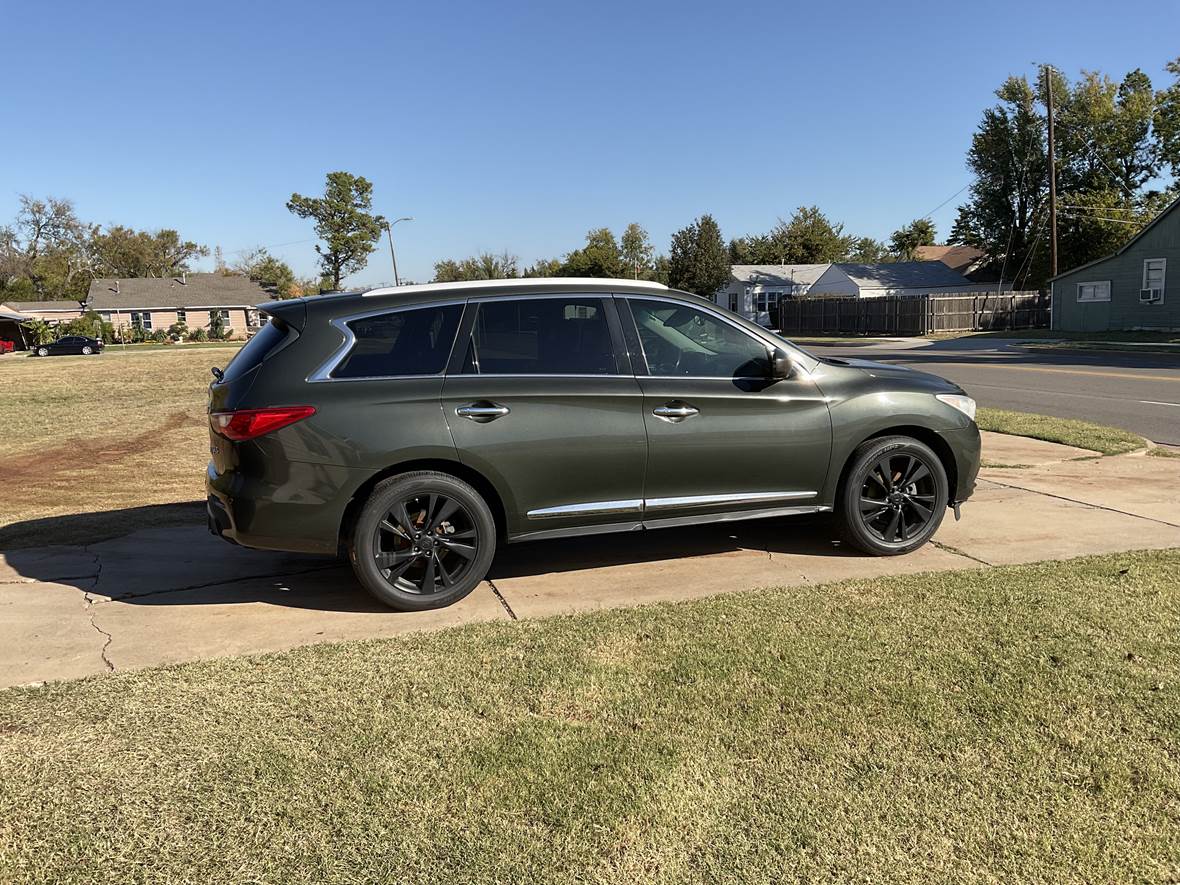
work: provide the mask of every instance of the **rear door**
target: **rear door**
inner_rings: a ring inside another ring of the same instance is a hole
[[[645,522],[710,514],[817,506],[831,455],[831,421],[826,399],[804,371],[777,382],[768,378],[770,345],[721,313],[658,297],[628,297],[627,330],[636,354],[650,452],[645,484]]]
[[[647,448],[640,389],[629,367],[613,298],[599,295],[565,294],[471,299],[443,390],[443,407],[460,459],[492,480],[504,498],[509,536],[562,532],[570,528],[639,523]]]

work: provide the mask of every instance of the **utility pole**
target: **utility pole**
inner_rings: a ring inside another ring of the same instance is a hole
[[[1054,69],[1049,65],[1045,65],[1046,96],[1048,131],[1049,212],[1050,218],[1050,276],[1054,278],[1058,273],[1057,201],[1056,188],[1053,84],[1051,73]]]
[[[395,287],[400,286],[400,281],[397,269],[396,256],[392,235],[392,226],[402,221],[413,221],[413,217],[402,217],[391,222],[387,222],[385,226],[387,233],[391,254],[392,267],[395,281]]]

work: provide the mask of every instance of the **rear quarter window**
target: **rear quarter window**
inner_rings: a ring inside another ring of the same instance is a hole
[[[440,374],[447,364],[464,308],[460,303],[402,310],[351,320],[348,325],[356,341],[347,355],[331,373],[332,378],[372,378]]]
[[[224,371],[223,382],[231,382],[241,377],[259,365],[295,332],[281,320],[274,318],[256,332],[231,360]]]

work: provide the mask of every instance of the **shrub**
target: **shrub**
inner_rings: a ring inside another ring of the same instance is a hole
[[[208,335],[205,329],[201,327],[198,327],[190,333],[188,337],[190,341],[197,342],[203,342],[208,340]]]
[[[220,310],[214,310],[209,312],[210,320],[208,330],[208,338],[215,341],[222,340],[226,337],[225,323]]]
[[[150,333],[150,335],[146,337],[155,343],[169,343],[170,339],[168,331],[161,329],[157,329]]]
[[[178,342],[189,336],[189,331],[186,323],[182,322],[176,322],[170,326],[167,333],[170,340],[174,342]]]

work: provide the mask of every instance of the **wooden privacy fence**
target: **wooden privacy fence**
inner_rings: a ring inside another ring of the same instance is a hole
[[[1048,327],[1050,322],[1050,296],[1046,293],[1022,291],[1001,293],[938,293],[915,296],[848,297],[842,296],[806,296],[782,300],[776,313],[771,314],[772,325],[784,333],[799,334],[862,334],[923,335],[935,332],[1040,328]]]

